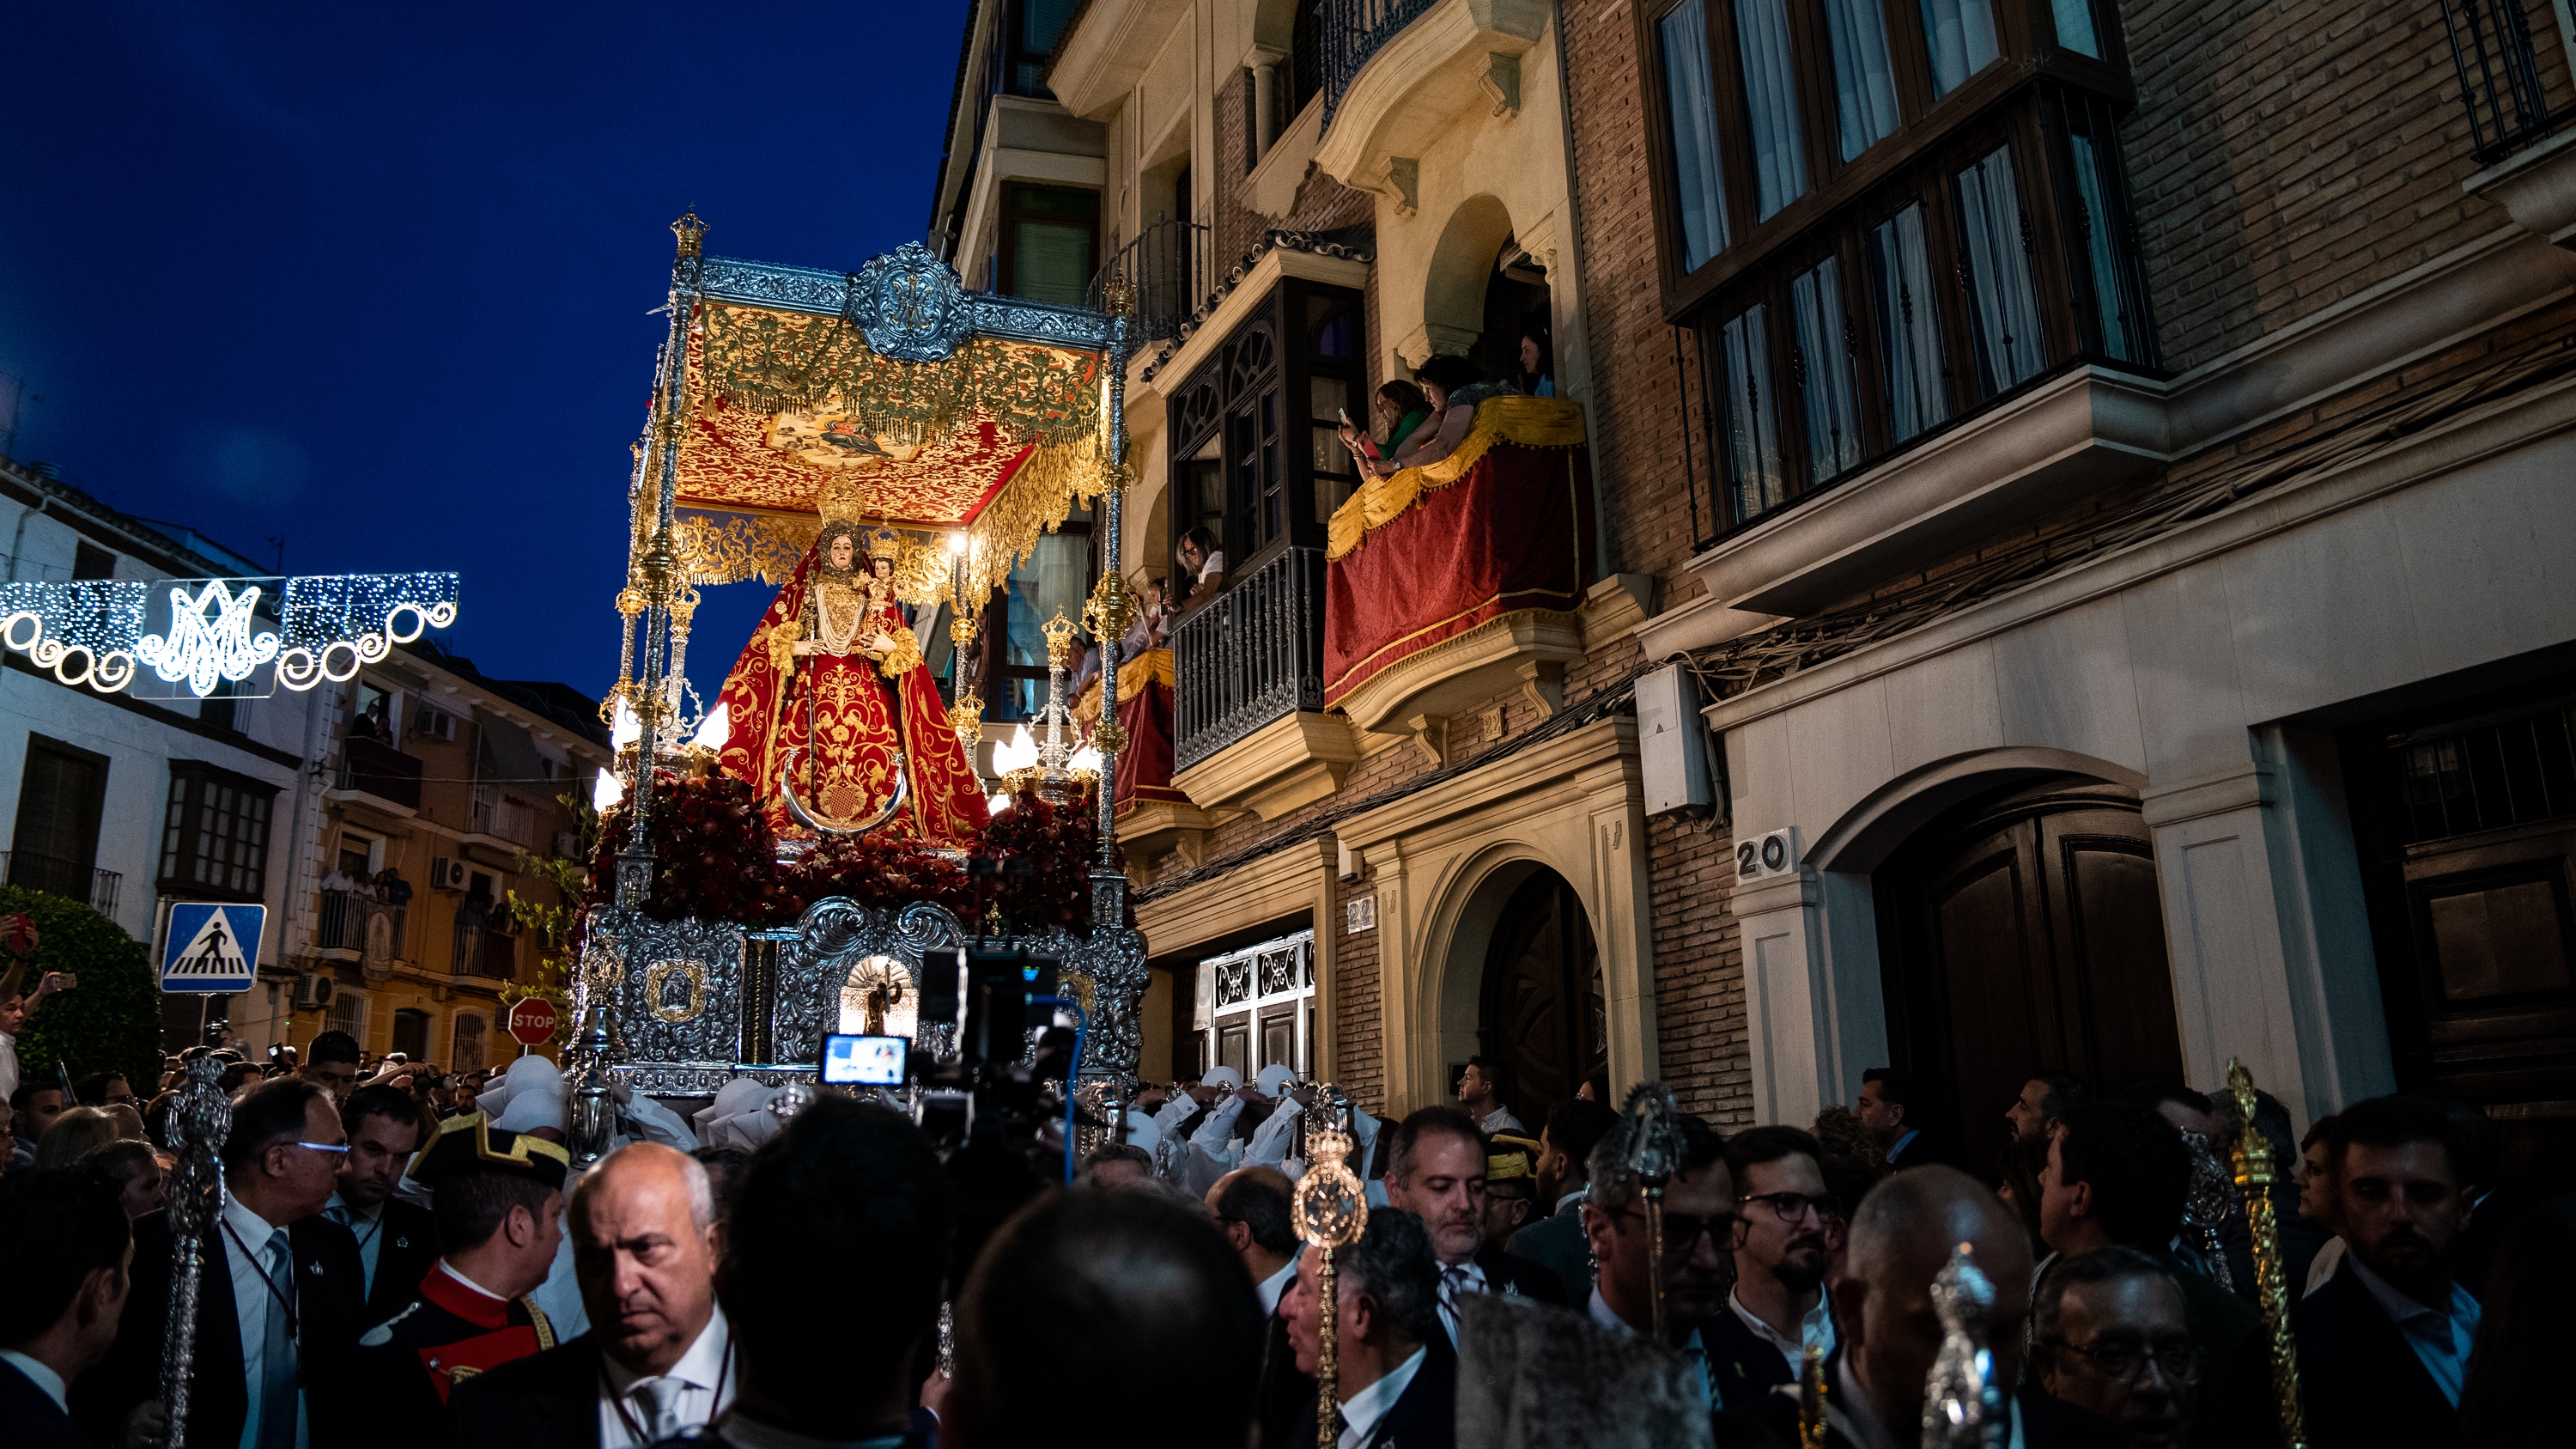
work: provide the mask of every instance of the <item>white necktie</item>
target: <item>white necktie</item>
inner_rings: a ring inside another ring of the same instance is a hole
[[[641,1380],[630,1389],[630,1395],[640,1412],[651,1443],[674,1437],[680,1430],[677,1409],[680,1398],[689,1386],[683,1381],[668,1376]]]

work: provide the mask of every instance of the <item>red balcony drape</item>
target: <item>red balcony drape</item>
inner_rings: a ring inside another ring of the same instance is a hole
[[[1570,611],[1580,606],[1593,571],[1596,519],[1579,407],[1559,400],[1511,397],[1482,404],[1475,429],[1449,461],[1472,459],[1454,473],[1439,464],[1398,474],[1349,501],[1334,520],[1335,554],[1328,567],[1325,631],[1325,704],[1330,707],[1392,664],[1503,615],[1527,609]]]

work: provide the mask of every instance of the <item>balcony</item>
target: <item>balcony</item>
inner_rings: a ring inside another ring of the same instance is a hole
[[[389,905],[377,897],[353,890],[323,890],[313,947],[326,960],[364,962],[377,971],[385,970],[401,949],[408,908]]]
[[[416,815],[420,805],[423,765],[418,759],[375,740],[360,737],[344,740],[332,792],[333,803],[354,803],[370,805],[401,820]]]
[[[1392,195],[1402,211],[1412,208],[1412,177],[1429,142],[1462,117],[1517,114],[1521,108],[1520,60],[1545,34],[1552,7],[1544,0],[1323,0],[1325,88],[1322,137],[1315,159],[1318,169],[1350,186]]]
[[[1345,723],[1324,713],[1324,557],[1321,550],[1285,546],[1229,581],[1225,591],[1179,620],[1174,631],[1173,785],[1203,809],[1228,812],[1248,810],[1270,820],[1332,794],[1360,755]]]
[[[535,852],[540,837],[535,807],[504,794],[498,785],[478,784],[474,786],[469,827],[462,842],[470,848],[478,845],[502,853],[499,859],[488,863],[506,866],[515,860],[516,852]]]
[[[1516,694],[1545,717],[1562,708],[1564,666],[1585,657],[1588,619],[1597,633],[1609,601],[1592,599],[1597,541],[1583,409],[1569,400],[1504,396],[1482,402],[1468,436],[1447,459],[1367,483],[1334,515],[1328,594],[1325,700],[1362,732],[1410,737],[1436,766],[1450,761],[1454,720],[1482,714],[1481,734],[1499,733],[1500,698]]]
[[[122,873],[89,867],[81,863],[34,851],[0,851],[0,875],[10,886],[44,891],[87,903],[98,913],[112,917],[118,904]]]
[[[451,974],[458,977],[479,976],[502,980],[514,979],[517,930],[509,921],[505,907],[492,905],[480,897],[470,897],[457,913],[452,930]]]
[[[2522,6],[2509,0],[2441,0],[2464,108],[2472,129],[2472,155],[2484,168],[2463,184],[2463,190],[2501,206],[2518,226],[2558,246],[2576,249],[2576,108],[2550,109]]]
[[[1130,342],[1178,338],[1199,307],[1212,301],[1215,290],[1211,268],[1211,228],[1205,225],[1162,219],[1147,225],[1097,272],[1088,289],[1087,306],[1104,311],[1112,287],[1124,287],[1129,294]]]

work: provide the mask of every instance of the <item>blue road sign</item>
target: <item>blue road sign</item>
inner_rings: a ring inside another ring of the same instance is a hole
[[[232,993],[247,991],[253,984],[266,907],[261,905],[178,903],[172,905],[161,973],[162,990],[179,992]]]

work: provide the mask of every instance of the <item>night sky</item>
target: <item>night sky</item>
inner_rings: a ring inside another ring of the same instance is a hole
[[[709,252],[842,270],[925,232],[966,4],[550,5],[85,4],[11,6],[7,139],[0,142],[0,436],[24,383],[13,457],[54,462],[64,480],[132,514],[184,523],[247,557],[297,573],[452,569],[463,573],[463,611],[447,643],[494,677],[562,679],[596,695],[614,683],[629,444],[639,435],[673,246],[667,223],[692,205],[710,223]],[[693,680],[709,699],[771,593],[757,582],[707,590],[692,648]]]

